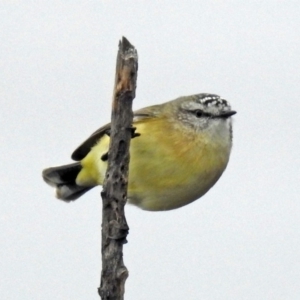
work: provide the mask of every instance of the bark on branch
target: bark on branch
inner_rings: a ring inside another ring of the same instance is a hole
[[[108,155],[108,166],[105,180],[101,194],[103,202],[102,221],[102,262],[101,283],[98,292],[102,300],[122,300],[124,296],[125,282],[128,276],[128,271],[123,262],[123,244],[127,242],[126,238],[129,230],[124,213],[124,206],[126,203],[128,179],[129,151],[130,141],[134,133],[132,126],[132,102],[135,96],[138,63],[137,52],[127,39],[123,37],[119,44],[117,59],[114,91],[113,96],[111,124],[110,139],[110,145]]]

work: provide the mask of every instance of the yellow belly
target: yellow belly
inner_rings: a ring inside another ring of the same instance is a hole
[[[147,210],[167,210],[177,208],[187,204],[197,199],[207,192],[219,178],[226,167],[228,162],[230,149],[224,149],[218,144],[212,143],[211,139],[188,128],[180,129],[174,129],[172,124],[165,121],[165,119],[150,119],[142,122],[138,122],[134,124],[140,136],[132,139],[130,149],[129,181],[128,186],[128,202]],[[92,149],[88,155],[81,162],[83,168],[76,180],[77,184],[86,186],[101,185],[106,172],[107,162],[104,162],[99,158],[108,151],[109,137],[105,135],[101,139]]]

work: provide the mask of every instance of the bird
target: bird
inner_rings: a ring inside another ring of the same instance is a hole
[[[130,154],[127,202],[147,211],[162,211],[175,209],[188,204],[200,198],[214,186],[226,168],[230,156],[232,145],[232,116],[237,112],[232,110],[228,101],[215,94],[201,93],[188,96],[183,96],[164,103],[143,108],[134,112],[133,123],[136,133],[130,144]],[[108,152],[110,137],[110,124],[106,124],[96,131],[81,144],[73,153],[71,157],[75,162],[61,166],[48,168],[42,171],[42,176],[45,182],[56,189],[56,197],[66,202],[72,202],[94,187],[103,184],[107,167]]]

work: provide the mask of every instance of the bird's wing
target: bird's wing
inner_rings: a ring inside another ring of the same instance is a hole
[[[82,160],[89,152],[92,147],[98,142],[101,137],[107,133],[109,133],[110,127],[110,123],[103,126],[96,131],[87,139],[79,146],[78,146],[72,154],[71,157],[73,160],[78,161]]]
[[[108,123],[100,128],[96,131],[78,147],[76,149],[72,154],[71,157],[73,160],[78,161],[82,160],[89,152],[92,147],[96,144],[103,135],[108,134],[109,134],[111,125],[112,124]],[[133,123],[139,121],[143,119],[155,117],[156,115],[150,108],[152,107],[146,107],[134,112],[134,116]]]

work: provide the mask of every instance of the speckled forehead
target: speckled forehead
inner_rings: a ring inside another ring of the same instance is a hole
[[[188,101],[182,104],[182,108],[185,109],[189,110],[200,109],[206,109],[210,110],[211,109],[215,109],[223,111],[230,110],[230,104],[226,100],[221,98],[220,96],[212,94],[208,95],[209,94],[202,95],[204,94],[198,94],[200,95],[194,95],[193,100],[194,101]]]
[[[198,102],[202,104],[207,106],[214,105],[218,105],[222,104],[224,100],[219,97],[221,96],[214,95],[210,95],[208,96],[199,96],[194,98],[196,98],[196,102]]]

